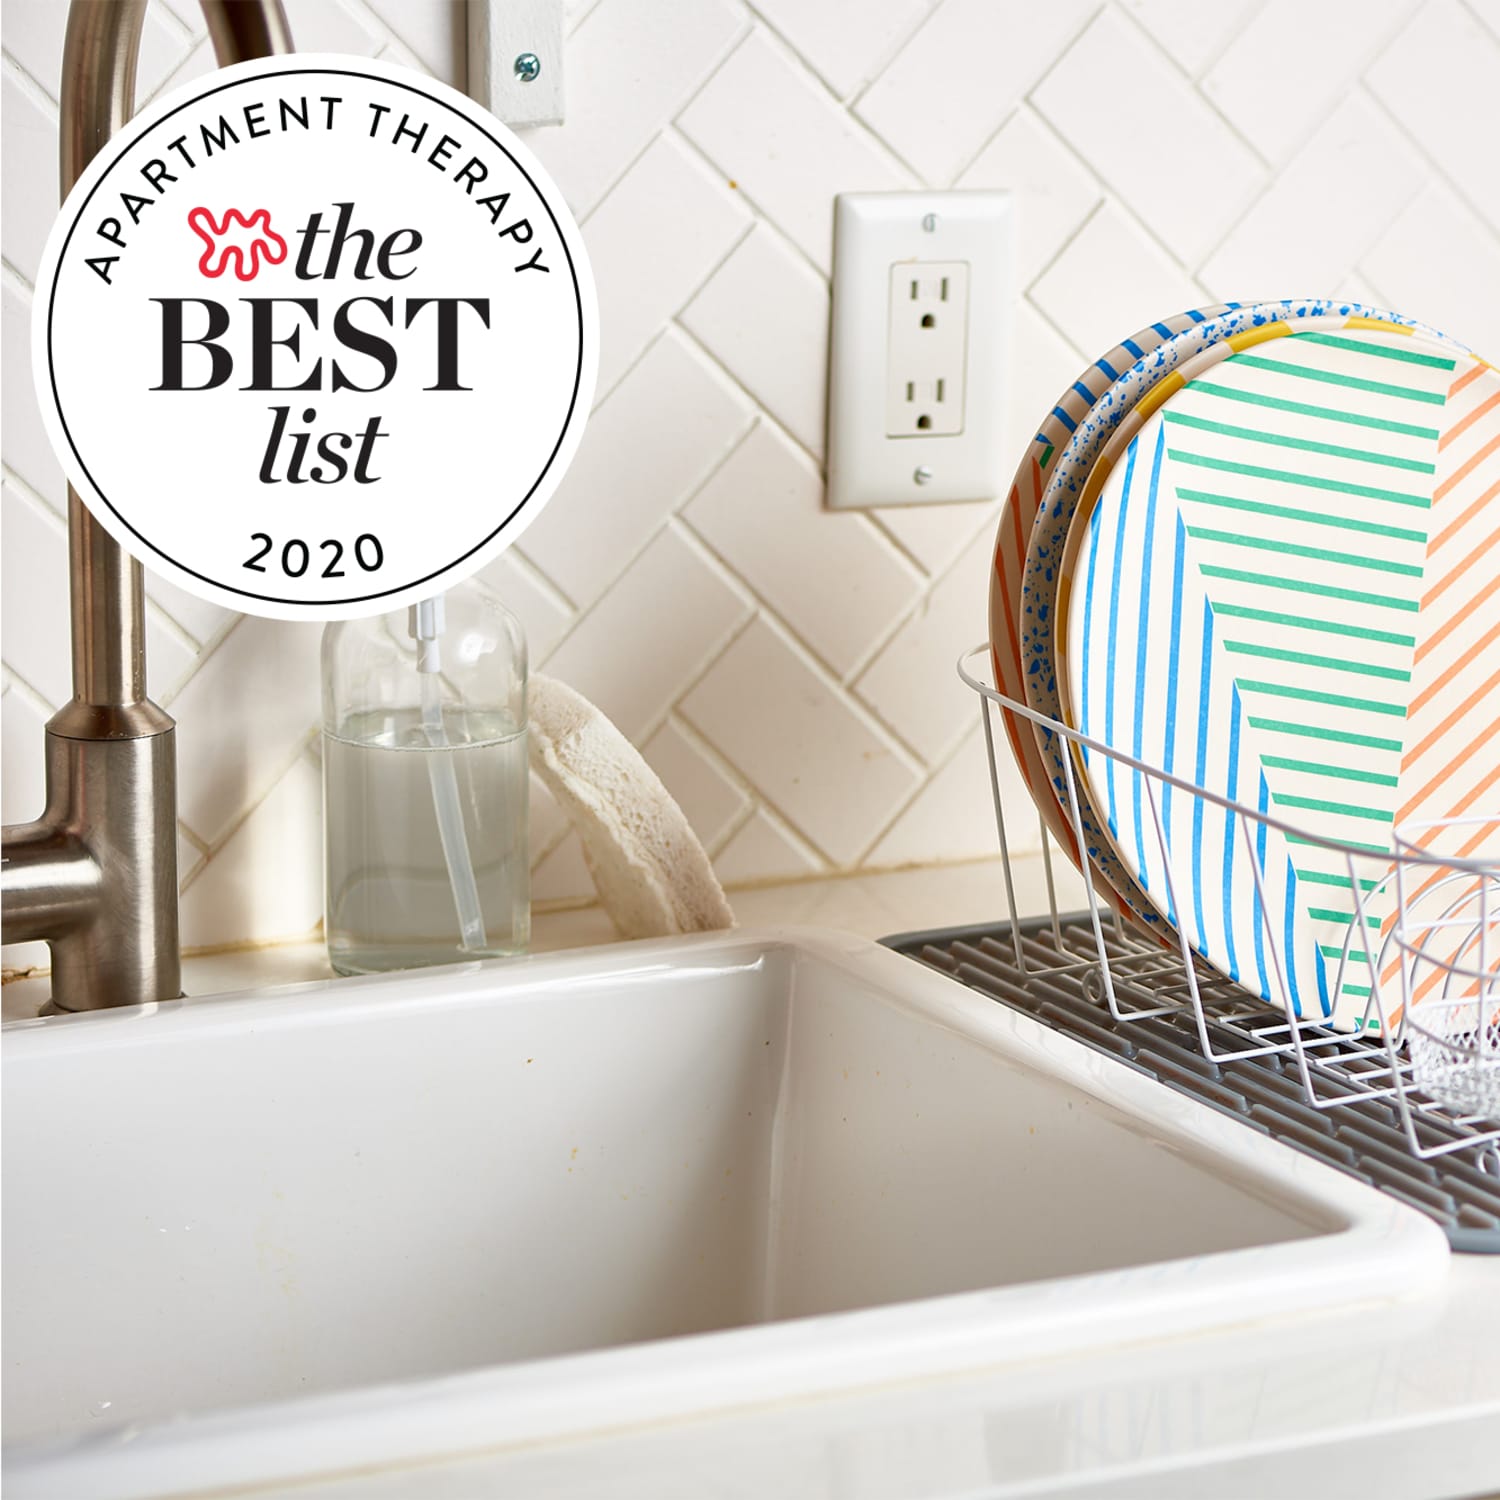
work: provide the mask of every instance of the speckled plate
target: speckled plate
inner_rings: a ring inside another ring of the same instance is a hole
[[[1001,513],[990,580],[989,615],[992,670],[997,688],[1015,701],[1027,701],[1020,645],[1018,608],[1022,593],[1027,545],[1053,463],[1095,405],[1121,377],[1169,339],[1234,309],[1225,304],[1181,313],[1144,328],[1095,361],[1057,399],[1039,427],[1019,467]],[[1052,789],[1051,780],[1029,725],[1010,714],[1003,714],[1005,729],[1023,779],[1033,796],[1047,829],[1082,869],[1073,831]],[[1116,905],[1115,892],[1101,879],[1099,893]]]

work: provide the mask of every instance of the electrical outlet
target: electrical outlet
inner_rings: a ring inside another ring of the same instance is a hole
[[[836,200],[832,330],[829,378],[828,504],[830,509],[981,500],[1000,494],[1008,478],[1000,439],[1005,362],[1010,316],[1010,199],[995,192],[844,194]]]
[[[890,268],[889,307],[886,376],[886,436],[953,435],[962,433],[966,382],[966,349],[968,333],[968,266],[964,263],[899,263]]]

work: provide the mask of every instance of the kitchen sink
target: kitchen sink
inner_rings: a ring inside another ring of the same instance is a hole
[[[1031,1362],[1430,1293],[1447,1273],[1447,1243],[1420,1214],[864,939],[773,929],[719,934],[11,1024],[3,1047],[5,1480],[7,1497],[174,1495],[425,1465],[464,1453],[725,1408]]]

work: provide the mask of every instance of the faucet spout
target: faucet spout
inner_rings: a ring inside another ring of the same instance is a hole
[[[173,998],[180,993],[176,852],[175,726],[146,695],[144,582],[142,569],[97,522],[70,486],[68,494],[73,696],[46,727],[46,812],[36,822],[4,829],[0,873],[0,911],[7,941],[46,940],[52,949],[52,1004],[64,1010],[96,1009]],[[63,197],[101,147],[133,113],[136,64],[147,0],[72,0],[67,22],[61,94],[60,172]],[[280,0],[201,0],[219,65],[293,50]]]

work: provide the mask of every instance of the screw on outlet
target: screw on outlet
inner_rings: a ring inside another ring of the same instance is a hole
[[[925,465],[916,468],[913,474],[914,481],[919,485],[924,485],[930,482],[934,477],[932,469]]]
[[[522,83],[529,83],[535,81],[539,76],[542,70],[541,61],[535,53],[528,51],[520,54],[514,59],[514,69],[515,75]]]

